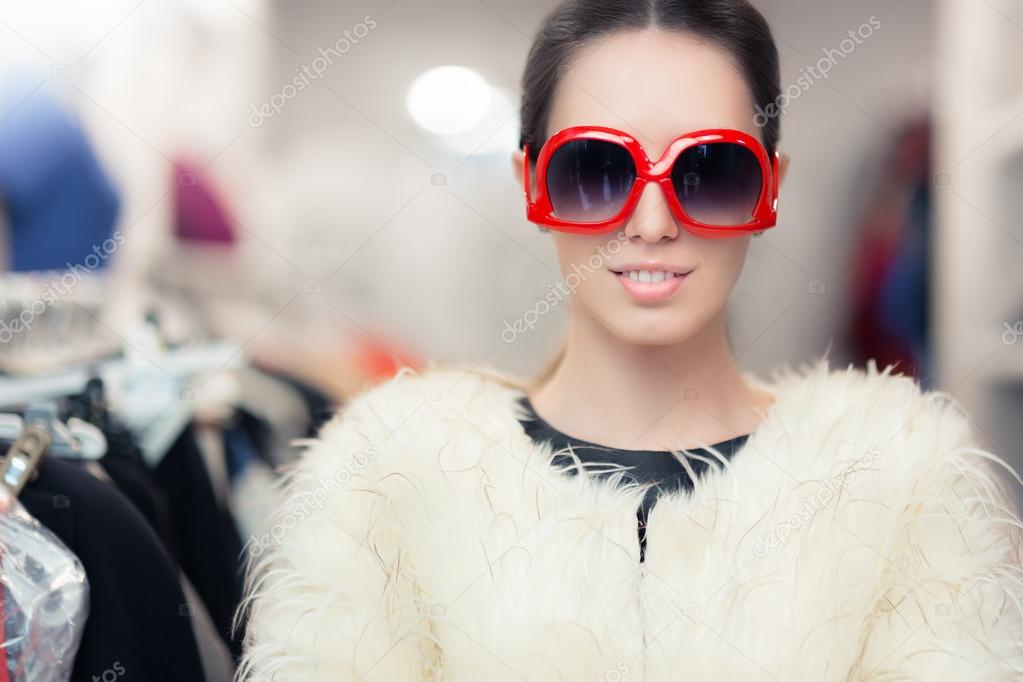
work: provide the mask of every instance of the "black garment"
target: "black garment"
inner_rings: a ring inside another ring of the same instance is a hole
[[[41,464],[38,477],[23,490],[19,498],[29,513],[55,534],[79,557],[89,580],[89,613],[71,677],[72,682],[91,682],[110,670],[121,671],[119,682],[172,682],[205,679],[187,604],[179,582],[178,570],[146,521],[120,491],[73,464],[47,456]]]
[[[233,518],[218,502],[209,473],[195,438],[194,427],[190,425],[178,438],[153,471],[153,479],[167,501],[172,536],[169,548],[200,596],[221,635],[236,658],[242,653],[240,635],[232,637],[232,618],[242,598],[244,570],[242,557],[243,545]]]
[[[168,504],[143,459],[143,455],[135,436],[108,408],[103,381],[95,377],[88,382],[83,393],[67,398],[67,409],[64,418],[76,417],[85,420],[101,430],[107,442],[107,452],[99,461],[100,466],[117,487],[135,506],[150,524],[177,564],[179,558],[173,555],[173,535]]]
[[[551,461],[552,465],[559,467],[574,465],[574,460],[567,450],[569,446],[581,462],[605,463],[629,467],[620,483],[656,483],[655,487],[648,490],[637,512],[640,552],[640,561],[644,561],[646,544],[646,522],[660,492],[693,490],[693,482],[685,468],[675,455],[668,451],[628,450],[611,448],[573,437],[558,430],[537,414],[528,397],[524,396],[518,401],[527,415],[519,420],[527,434],[537,443],[551,443],[555,453]],[[713,445],[728,460],[745,444],[749,436],[744,435]],[[690,456],[687,461],[697,477],[702,476],[709,466],[707,462]],[[707,449],[698,448],[687,451],[692,455],[717,461],[717,457]],[[589,472],[598,478],[610,476],[611,471],[602,470]],[[574,476],[578,470],[570,469],[566,473]]]
[[[178,558],[172,552],[173,534],[169,506],[162,492],[154,482],[152,474],[141,460],[125,456],[111,448],[99,462],[100,466],[123,494],[130,500],[149,523],[177,564]]]
[[[212,618],[222,639],[236,659],[241,653],[241,641],[231,635],[231,618],[241,599],[242,580],[240,570],[241,541],[233,522],[217,502],[208,472],[195,443],[193,430],[190,426],[179,437],[154,471],[147,466],[135,437],[106,406],[102,382],[92,379],[84,393],[69,399],[68,415],[84,419],[102,430],[108,442],[107,452],[99,462],[104,471],[149,523],[176,565],[182,568]],[[212,537],[218,532],[224,533],[222,538]],[[217,646],[204,641],[203,646]]]

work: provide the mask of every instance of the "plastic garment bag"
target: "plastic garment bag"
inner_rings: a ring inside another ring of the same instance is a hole
[[[52,533],[27,512],[17,499],[0,486],[0,682],[67,682],[71,677],[74,661],[88,614],[88,584],[85,572],[78,558]]]

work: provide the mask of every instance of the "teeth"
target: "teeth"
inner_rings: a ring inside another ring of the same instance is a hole
[[[633,281],[644,283],[658,283],[680,276],[678,273],[666,271],[655,271],[643,270],[639,271],[626,271],[621,273]]]

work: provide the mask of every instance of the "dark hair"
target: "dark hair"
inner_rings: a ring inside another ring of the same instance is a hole
[[[770,112],[781,93],[779,62],[777,48],[766,20],[747,0],[564,0],[546,18],[533,42],[522,80],[520,149],[529,143],[531,157],[535,158],[548,135],[546,128],[556,86],[579,49],[594,39],[619,31],[657,28],[686,32],[716,44],[731,55],[746,78],[754,104]],[[773,154],[781,137],[779,116],[768,116],[762,128],[762,140],[769,154]]]

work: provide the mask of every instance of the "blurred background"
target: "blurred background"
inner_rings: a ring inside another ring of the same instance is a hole
[[[75,394],[90,378],[103,380],[102,403],[129,431],[152,467],[191,428],[223,502],[249,460],[237,453],[246,438],[258,463],[286,461],[288,438],[309,433],[333,405],[404,364],[485,364],[514,374],[533,376],[551,361],[566,331],[566,306],[541,317],[511,344],[501,338],[507,322],[521,317],[560,279],[549,238],[527,223],[510,159],[517,142],[519,80],[532,36],[552,0],[114,0],[2,2],[0,7],[0,407]],[[877,359],[961,399],[990,448],[1019,467],[1023,460],[1023,8],[1019,0],[755,0],[776,33],[786,94],[781,146],[793,159],[779,203],[779,227],[754,240],[746,270],[730,304],[730,331],[739,364],[760,373],[829,353],[837,366]],[[825,78],[807,75],[823,58],[832,62]],[[258,520],[260,511],[232,509],[236,515]]]

